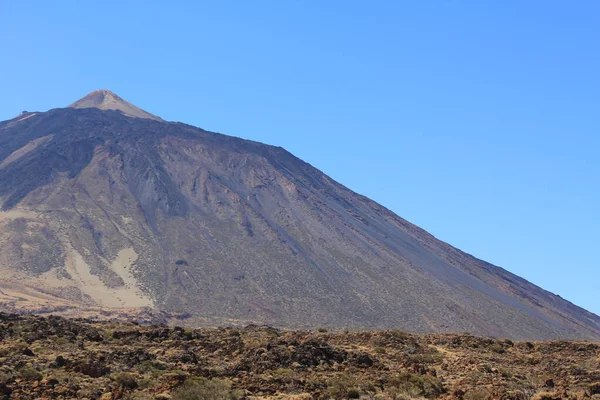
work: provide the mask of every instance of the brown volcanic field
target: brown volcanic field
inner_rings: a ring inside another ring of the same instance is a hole
[[[241,329],[227,328],[195,329],[161,326],[141,326],[131,323],[101,322],[0,314],[0,398],[11,399],[191,399],[346,399],[350,398],[377,399],[441,398],[448,399],[600,399],[600,345],[596,343],[558,341],[536,342],[519,342],[475,337],[467,334],[441,334],[413,335],[395,330],[327,333],[324,329],[313,331],[290,331],[261,326],[249,326]]]

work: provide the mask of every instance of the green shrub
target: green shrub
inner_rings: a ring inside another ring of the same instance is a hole
[[[407,361],[412,364],[432,364],[437,363],[443,361],[443,355],[439,353],[428,353],[424,354],[414,354],[407,356]]]
[[[147,360],[140,363],[137,367],[137,371],[143,374],[149,374],[155,378],[165,373],[167,366],[159,361],[155,361]]]
[[[25,341],[21,340],[20,340],[14,344],[13,347],[15,351],[21,352],[29,347],[29,346]]]
[[[499,354],[503,354],[506,351],[502,345],[498,343],[494,343],[488,347],[489,349],[490,350]]]
[[[147,389],[157,386],[157,381],[151,378],[143,378],[138,381],[138,388],[143,389]]]
[[[184,384],[173,391],[172,396],[172,400],[238,400],[241,396],[239,392],[232,390],[230,381],[220,379],[190,378]]]
[[[43,379],[43,375],[38,371],[32,368],[26,367],[22,368],[19,372],[19,376],[24,380],[29,381],[39,381]]]
[[[126,389],[134,389],[138,387],[138,383],[136,378],[134,374],[128,373],[120,373],[113,376],[114,381],[120,386]]]
[[[360,398],[360,393],[355,380],[351,375],[342,374],[338,374],[330,378],[327,382],[327,391],[330,397],[334,399],[353,399]]]
[[[291,369],[284,368],[280,368],[275,370],[272,372],[274,378],[279,380],[283,382],[290,383],[294,382],[296,380],[300,379],[297,372]]]
[[[445,391],[439,379],[425,375],[417,375],[409,373],[402,373],[389,379],[385,386],[386,392],[390,393],[396,396],[405,395],[412,397],[425,397],[430,398],[437,397]]]

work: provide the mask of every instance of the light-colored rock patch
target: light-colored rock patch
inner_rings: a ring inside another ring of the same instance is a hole
[[[67,271],[71,276],[77,287],[85,294],[89,295],[99,306],[112,308],[133,307],[152,307],[153,303],[151,299],[146,296],[140,291],[137,281],[131,272],[132,264],[138,258],[133,248],[127,248],[120,251],[117,257],[110,266],[113,271],[118,274],[126,284],[117,288],[109,288],[95,275],[91,273],[90,267],[79,253],[73,249],[69,249],[66,260],[65,266]]]

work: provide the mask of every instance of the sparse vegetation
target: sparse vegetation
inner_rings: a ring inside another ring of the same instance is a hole
[[[472,389],[465,393],[463,397],[464,400],[490,400],[492,397],[490,392],[487,388],[481,387],[477,387]]]
[[[505,353],[506,350],[504,348],[500,343],[493,343],[487,348],[492,351],[499,354]]]
[[[561,396],[555,393],[551,392],[541,392],[536,394],[536,395],[532,397],[532,400],[561,400]]]
[[[185,381],[183,385],[174,390],[172,396],[172,400],[237,400],[242,396],[238,391],[232,390],[230,381],[219,379],[193,378]]]
[[[407,361],[413,364],[432,364],[440,362],[443,358],[442,354],[436,353],[427,353],[423,354],[412,354],[406,356]]]
[[[38,371],[32,368],[28,367],[25,367],[19,370],[19,377],[24,380],[27,381],[39,381],[43,379],[43,375]]]
[[[10,374],[4,372],[0,372],[0,384],[6,385],[7,384],[13,380],[13,376]]]
[[[433,398],[480,400],[495,398],[525,400],[533,398],[537,400],[600,398],[600,385],[597,381],[599,366],[600,345],[587,342],[578,343],[565,341],[526,343],[475,337],[470,335],[413,335],[398,331],[326,333],[315,331],[280,331],[269,327],[249,326],[245,328],[191,329],[71,320],[59,318],[19,317],[0,313],[0,398],[51,398],[58,392],[65,398],[144,400],[156,399],[171,400],[205,399],[228,400],[247,398],[302,400],[319,399],[403,400]]]
[[[440,380],[434,377],[425,375],[418,375],[405,372],[392,377],[385,385],[387,391],[396,395],[404,395],[412,397],[420,397],[433,398],[438,396],[444,392],[444,390]]]
[[[120,386],[126,389],[134,389],[138,387],[138,384],[136,376],[130,373],[118,373],[120,374],[116,374],[113,378],[116,383]]]

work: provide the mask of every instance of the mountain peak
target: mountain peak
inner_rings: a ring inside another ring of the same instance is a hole
[[[128,102],[110,90],[103,89],[94,91],[68,106],[71,108],[97,108],[103,110],[116,110],[120,111],[126,116],[149,119],[161,121],[162,119]]]

